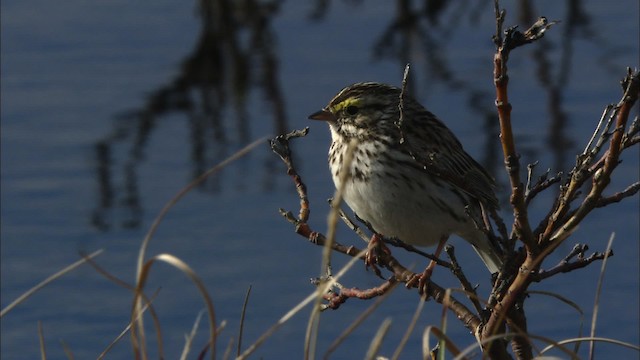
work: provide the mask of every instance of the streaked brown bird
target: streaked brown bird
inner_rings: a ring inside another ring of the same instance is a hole
[[[491,273],[499,271],[502,264],[501,248],[489,238],[484,230],[487,212],[498,209],[498,201],[494,193],[494,179],[463,148],[459,140],[440,120],[410,96],[402,93],[400,88],[373,82],[352,84],[340,91],[325,108],[310,115],[310,119],[327,121],[333,139],[329,151],[329,165],[335,186],[342,189],[345,202],[359,218],[367,222],[376,232],[369,244],[370,252],[381,245],[380,235],[397,238],[408,244],[419,246],[439,245],[436,251],[436,257],[451,234],[456,234],[472,245]],[[345,163],[347,149],[354,138],[356,143],[350,163]],[[431,262],[420,280],[427,281],[435,264]],[[343,171],[349,171],[346,182],[341,183]]]

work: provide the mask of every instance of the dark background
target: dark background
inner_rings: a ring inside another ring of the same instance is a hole
[[[46,277],[78,259],[79,253],[105,248],[97,263],[125,281],[134,282],[136,255],[143,236],[166,201],[193,178],[253,140],[310,125],[311,133],[294,146],[301,172],[309,188],[312,226],[324,231],[332,185],[326,163],[329,135],[326,125],[306,121],[308,115],[322,107],[340,88],[353,82],[372,80],[400,85],[404,63],[411,62],[410,91],[456,133],[467,149],[498,178],[504,210],[508,196],[497,133],[492,75],[493,2],[255,1],[149,2],[72,0],[63,3],[46,1],[2,1],[1,265],[2,307]],[[308,280],[320,274],[320,249],[305,242],[276,212],[280,206],[297,212],[298,200],[282,165],[264,144],[185,197],[165,218],[151,244],[147,255],[171,253],[186,261],[204,279],[215,302],[217,319],[229,322],[218,343],[221,350],[236,333],[246,288],[253,286],[245,327],[245,347],[313,289]],[[606,104],[620,100],[619,82],[627,66],[638,66],[638,2],[629,0],[612,2],[584,1],[505,1],[507,25],[520,24],[523,29],[541,15],[561,21],[539,43],[514,51],[510,61],[510,95],[514,127],[523,164],[539,160],[537,171],[569,169],[586,143]],[[42,321],[49,358],[64,357],[62,340],[78,358],[95,358],[128,323],[132,296],[85,265],[45,288],[1,319],[2,359],[31,359],[38,356],[37,321]],[[614,252],[605,275],[596,335],[639,344],[638,196],[593,213],[546,267],[561,259],[576,242],[588,243],[592,251],[603,251],[610,234],[615,231]],[[160,291],[154,303],[163,327],[167,358],[176,358],[203,302],[183,274],[165,265],[157,265],[146,288]],[[417,293],[398,289],[334,356],[338,358],[364,354],[376,329],[387,316],[394,321],[381,353],[391,356],[418,302]],[[560,340],[577,336],[581,318],[571,307],[549,297],[533,294],[526,304],[532,333]],[[531,289],[556,292],[583,307],[585,324],[590,323],[600,262],[584,270],[559,276]],[[308,308],[272,336],[255,354],[265,358],[301,358]],[[371,302],[349,301],[341,310],[322,314],[319,353]],[[424,325],[440,323],[441,306],[428,302],[403,356],[417,358]],[[458,239],[452,240],[467,271],[486,293],[488,277],[476,255]],[[638,148],[626,154],[609,190],[618,191],[638,179]],[[374,286],[377,279],[358,264],[342,282],[347,286]],[[475,342],[455,318],[448,318],[448,332],[461,348]],[[636,353],[612,345],[598,344],[598,355],[619,359]],[[534,224],[550,206],[552,191],[533,202],[531,212]],[[111,358],[130,357],[128,337],[112,349]],[[338,234],[342,243],[363,244],[345,229]],[[406,263],[421,268],[424,261],[395,251]],[[201,349],[208,331],[203,322],[194,349]],[[439,283],[458,286],[444,271],[435,273]],[[335,270],[348,259],[334,255]],[[155,354],[155,339],[149,335],[151,355]]]

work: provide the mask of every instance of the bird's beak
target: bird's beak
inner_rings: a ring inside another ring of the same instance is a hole
[[[334,122],[336,121],[336,117],[328,110],[324,109],[321,110],[316,112],[310,115],[308,118],[312,120],[320,120],[330,122]]]

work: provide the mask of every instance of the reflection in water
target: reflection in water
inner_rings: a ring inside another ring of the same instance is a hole
[[[187,119],[191,132],[191,176],[195,177],[249,139],[250,121],[246,102],[251,89],[258,88],[270,104],[274,134],[289,131],[278,71],[278,56],[271,22],[278,14],[281,1],[264,1],[199,0],[199,12],[202,23],[200,37],[192,53],[184,59],[178,76],[167,85],[154,91],[142,107],[117,118],[112,132],[95,144],[96,172],[101,197],[92,219],[94,226],[105,230],[115,223],[128,227],[139,226],[143,209],[138,192],[138,168],[148,141],[161,118],[171,113],[179,113]],[[394,13],[387,22],[380,25],[380,36],[373,42],[372,51],[375,59],[390,59],[402,70],[407,62],[413,64],[408,84],[411,92],[438,83],[462,95],[476,118],[482,119],[484,131],[483,155],[478,156],[485,168],[494,174],[501,174],[503,166],[500,145],[496,140],[499,131],[494,102],[494,90],[467,76],[452,56],[450,47],[461,45],[451,40],[456,36],[469,37],[462,32],[479,26],[481,17],[489,17],[493,22],[493,1],[488,0],[475,3],[429,0],[420,1],[396,0]],[[568,118],[563,101],[564,90],[569,81],[573,42],[580,38],[593,42],[606,54],[613,51],[590,27],[590,19],[580,0],[570,0],[562,23],[561,51],[556,61],[549,58],[558,35],[537,43],[535,50],[531,52],[541,89],[547,94],[549,112],[547,142],[553,158],[552,171],[565,170],[576,143],[567,133]],[[521,27],[526,27],[539,16],[530,1],[521,0],[510,11],[518,14]],[[519,150],[523,157],[523,164],[539,159],[544,154],[527,139],[520,139]],[[267,190],[273,186],[276,163],[274,156],[266,159],[262,184]],[[314,21],[321,21],[327,16],[331,1],[317,0],[309,16]],[[110,219],[115,207],[125,208],[128,215],[122,222]],[[216,191],[220,186],[215,177],[203,185],[205,190]],[[368,2],[351,0],[350,6],[367,6]],[[229,112],[233,112],[233,124],[224,125]],[[227,133],[231,130],[238,135],[234,138]],[[242,173],[236,178],[240,181],[245,178]],[[610,57],[602,56],[603,61],[610,61]],[[123,156],[122,147],[128,150]]]
[[[116,118],[113,131],[95,144],[96,175],[99,186],[99,202],[92,216],[92,225],[105,231],[115,224],[125,227],[136,227],[140,225],[143,208],[140,199],[138,184],[138,168],[144,159],[143,155],[151,137],[163,118],[172,114],[181,114],[188,122],[191,139],[191,176],[194,178],[230,154],[238,146],[249,142],[250,128],[246,102],[252,87],[260,88],[271,107],[274,133],[284,133],[287,128],[287,118],[278,75],[278,60],[275,53],[275,39],[270,22],[279,10],[278,2],[265,3],[255,0],[249,0],[241,2],[218,0],[201,0],[198,5],[202,27],[195,48],[183,61],[178,75],[166,85],[152,92],[145,104],[139,108]],[[215,191],[220,189],[215,176],[203,185],[204,190]],[[128,215],[122,220],[115,220],[111,218],[120,208],[125,209]],[[231,129],[238,135],[233,139],[227,132]],[[231,119],[235,122],[225,126],[225,120]],[[275,158],[266,160],[275,164]],[[266,164],[267,170],[275,165]],[[246,178],[241,173],[238,179]],[[224,115],[232,112],[235,116]],[[268,173],[264,178],[269,179]]]

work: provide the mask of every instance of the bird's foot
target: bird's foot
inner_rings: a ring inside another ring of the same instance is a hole
[[[427,291],[433,271],[435,263],[431,262],[425,269],[421,274],[415,274],[407,281],[405,286],[410,289],[410,288],[417,287],[420,295],[424,295],[427,294]]]
[[[381,263],[382,255],[390,255],[391,253],[387,246],[384,243],[381,236],[377,234],[374,234],[369,241],[367,251],[365,255],[365,263],[367,270],[370,266],[377,276],[382,277],[381,273],[377,265]]]

